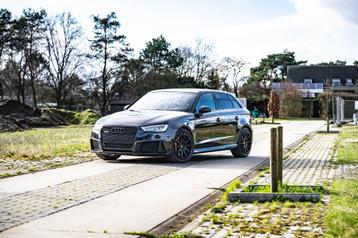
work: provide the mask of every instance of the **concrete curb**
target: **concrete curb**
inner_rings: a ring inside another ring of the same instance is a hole
[[[233,192],[231,193],[230,193],[228,198],[230,202],[237,202],[237,201],[246,203],[259,202],[283,201],[300,202],[319,202],[321,197],[319,193],[267,193],[245,192]]]

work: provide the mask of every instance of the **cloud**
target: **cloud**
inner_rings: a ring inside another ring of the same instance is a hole
[[[354,23],[358,25],[358,1],[356,0],[339,0],[341,1],[335,0],[327,0],[326,3],[328,7],[330,7],[340,13],[341,16],[345,19]]]
[[[315,63],[327,61],[345,60],[349,63],[357,59],[358,49],[356,46],[358,37],[358,25],[354,20],[355,13],[354,10],[357,4],[353,1],[344,0],[340,1],[336,0],[290,0],[294,5],[296,12],[287,16],[272,18],[268,20],[218,29],[212,33],[207,35],[207,38],[215,43],[218,53],[222,55],[239,56],[250,62],[252,67],[257,65],[262,58],[269,54],[280,52],[286,49],[296,52],[296,59],[301,60],[308,60],[308,63]],[[338,7],[334,7],[342,2],[345,3]],[[347,8],[351,10],[345,12],[342,10]]]
[[[314,14],[318,12],[330,10],[334,12],[345,20],[358,25],[358,0],[290,0],[291,3],[293,3],[297,11],[302,14]]]

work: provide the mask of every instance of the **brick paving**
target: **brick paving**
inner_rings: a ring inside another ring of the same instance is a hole
[[[185,227],[181,232],[190,232],[194,234],[209,238],[230,237],[298,237],[322,237],[324,229],[324,218],[326,213],[329,200],[329,195],[324,195],[322,201],[318,203],[269,202],[263,203],[231,203],[227,204],[222,212],[207,211]],[[335,178],[346,178],[357,176],[357,165],[340,164],[334,163],[335,157],[335,148],[339,134],[334,134],[318,133],[294,148],[285,156],[286,158],[283,163],[283,182],[287,184],[306,185],[324,185],[331,184]],[[270,180],[270,173],[267,171],[260,174],[249,183],[262,184],[268,184]]]
[[[25,223],[38,218],[46,216],[105,195],[118,191],[130,186],[155,178],[193,164],[194,162],[183,164],[159,164],[152,165],[144,164],[131,166],[92,176],[53,186],[48,187],[33,191],[14,195],[3,198],[0,198],[0,231]]]

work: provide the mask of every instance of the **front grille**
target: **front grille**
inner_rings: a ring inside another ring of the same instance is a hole
[[[137,131],[137,127],[127,127],[115,126],[113,127],[106,127],[102,128],[101,135],[102,133],[102,139],[103,149],[106,150],[130,150],[134,142]]]
[[[104,143],[104,147],[108,149],[120,150],[127,149],[131,149],[132,145],[133,144],[129,144],[113,143]]]

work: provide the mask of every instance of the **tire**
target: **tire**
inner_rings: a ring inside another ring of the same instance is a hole
[[[118,159],[121,155],[108,155],[100,154],[96,154],[97,156],[98,157],[104,160],[114,160]]]
[[[177,163],[181,163],[189,161],[191,159],[194,149],[194,142],[193,138],[191,134],[188,130],[182,128],[177,131],[177,132],[174,138],[172,148],[172,154],[168,157],[169,161]]]
[[[237,142],[237,146],[236,148],[231,150],[232,155],[235,157],[243,158],[248,156],[250,153],[252,145],[252,134],[250,130],[247,128],[245,127],[241,129],[239,133],[239,137]]]

